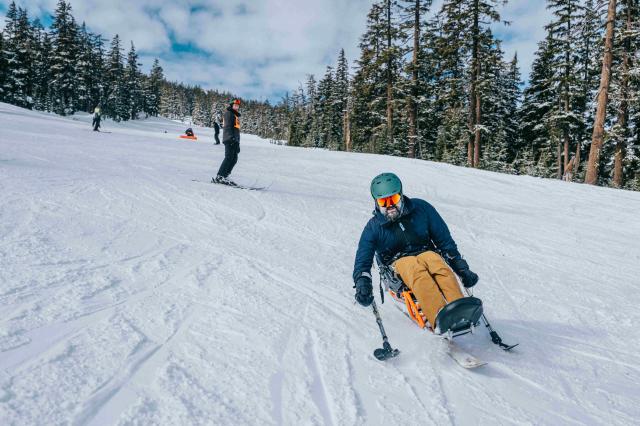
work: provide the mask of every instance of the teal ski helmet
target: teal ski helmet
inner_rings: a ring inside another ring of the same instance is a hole
[[[382,198],[390,196],[396,194],[402,194],[402,182],[395,174],[391,173],[382,173],[374,178],[371,183],[370,188],[371,194],[374,199]]]

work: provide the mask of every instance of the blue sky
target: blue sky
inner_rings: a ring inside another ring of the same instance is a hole
[[[148,69],[154,57],[159,57],[168,79],[229,91],[248,98],[278,100],[283,93],[294,89],[311,73],[320,76],[324,74],[324,68],[335,61],[340,48],[344,48],[350,63],[357,59],[359,37],[363,32],[371,0],[72,0],[73,14],[79,22],[85,21],[91,31],[101,34],[108,39],[119,33],[127,48],[131,39],[139,52],[144,69]],[[545,37],[543,27],[551,18],[543,0],[512,0],[505,6],[501,7],[502,19],[513,21],[511,26],[495,25],[494,30],[504,41],[503,47],[509,58],[518,51],[524,81],[528,75],[538,41]],[[28,8],[30,16],[43,16],[54,11],[57,0],[18,0],[17,5]],[[6,10],[9,0],[0,0],[0,10]],[[434,9],[438,7],[440,0],[435,0]]]

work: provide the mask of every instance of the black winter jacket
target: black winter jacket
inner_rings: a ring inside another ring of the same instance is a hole
[[[423,200],[404,196],[403,201],[405,205],[401,216],[396,222],[390,222],[376,209],[363,231],[359,243],[354,264],[353,276],[354,282],[365,272],[370,273],[374,256],[377,253],[383,263],[387,264],[400,254],[415,254],[429,250],[435,250],[449,259],[457,259],[461,256],[445,222],[432,205]]]
[[[240,142],[240,119],[239,121],[240,113],[234,110],[230,105],[225,112],[223,122],[223,137],[222,141],[224,144],[233,143],[233,142],[238,143]]]

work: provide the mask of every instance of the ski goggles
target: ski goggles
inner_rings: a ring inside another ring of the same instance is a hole
[[[401,195],[402,194],[398,193],[387,197],[377,198],[376,201],[379,207],[383,207],[387,208],[396,205],[401,199]]]

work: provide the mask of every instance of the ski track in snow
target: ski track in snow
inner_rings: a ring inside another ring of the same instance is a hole
[[[640,264],[640,194],[521,176],[517,177],[415,160],[278,146],[245,134],[240,159],[232,176],[242,183],[272,183],[268,190],[249,192],[190,180],[208,181],[222,160],[223,148],[211,144],[212,131],[195,127],[199,142],[177,140],[185,125],[161,119],[103,124],[111,133],[92,133],[86,113],[65,118],[0,104],[0,425],[65,424],[367,425],[410,424],[465,425],[521,424],[634,425],[640,417],[640,354],[636,352],[640,336],[636,326]],[[399,173],[407,193],[430,200],[446,220],[463,254],[482,279],[474,293],[483,299],[487,316],[506,342],[522,345],[506,354],[490,343],[486,330],[460,338],[460,345],[490,364],[473,371],[462,370],[448,357],[442,341],[413,326],[389,299],[380,308],[391,344],[401,350],[401,356],[380,364],[371,353],[382,344],[372,312],[354,304],[351,271],[357,241],[373,207],[367,189],[371,178],[383,170]]]

